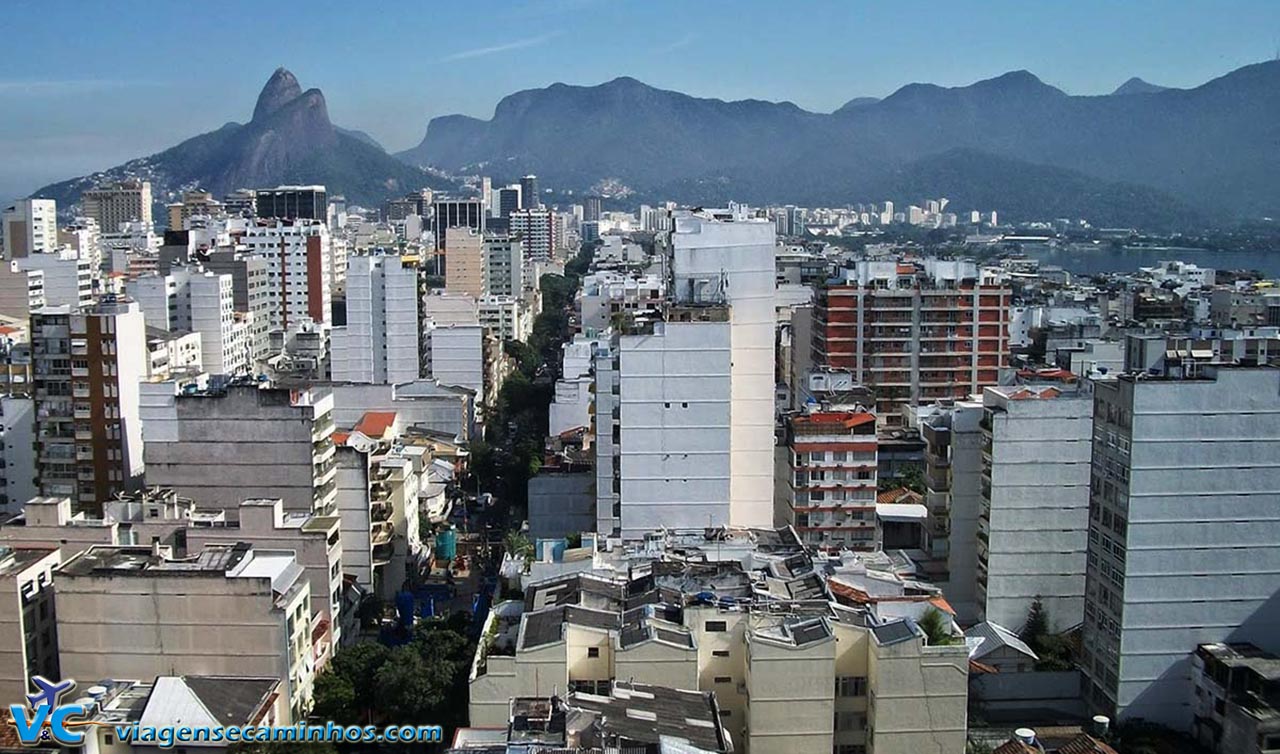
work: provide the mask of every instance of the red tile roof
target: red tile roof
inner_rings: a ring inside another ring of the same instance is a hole
[[[876,502],[880,504],[911,503],[923,503],[923,496],[905,487],[897,488],[878,493]]]
[[[820,412],[796,417],[794,421],[798,424],[840,424],[846,429],[875,422],[875,415],[867,412]]]
[[[358,432],[372,439],[382,439],[394,423],[396,418],[396,411],[385,412],[371,411],[365,413],[352,431]]]

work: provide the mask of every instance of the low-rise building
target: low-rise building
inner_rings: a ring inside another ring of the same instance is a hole
[[[258,550],[245,542],[232,545],[211,545],[185,558],[174,558],[161,547],[94,546],[68,559],[53,572],[58,607],[57,626],[61,675],[73,678],[153,678],[166,674],[233,676],[269,676],[280,681],[291,712],[290,719],[298,719],[309,708],[314,669],[310,654],[310,586],[292,551]]]
[[[597,549],[577,561],[589,568],[525,585],[524,601],[498,603],[489,614],[470,677],[470,719],[474,726],[504,725],[512,697],[549,696],[561,689],[600,696],[628,683],[658,684],[716,694],[721,718],[736,747],[749,752],[854,751],[861,747],[878,752],[961,751],[966,743],[968,660],[964,644],[931,644],[912,617],[934,608],[928,597],[875,605],[834,598],[824,574],[848,570],[841,562],[808,555],[794,529],[775,530],[709,529],[705,531],[654,533],[640,546]]]

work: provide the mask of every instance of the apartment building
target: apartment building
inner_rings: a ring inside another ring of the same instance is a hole
[[[502,235],[485,235],[483,245],[483,252],[485,271],[485,294],[501,296],[519,296],[524,289],[524,244],[519,238],[504,234]]]
[[[290,326],[308,320],[321,324],[331,323],[332,271],[331,241],[326,224],[320,220],[276,220],[258,221],[249,226],[241,239],[249,253],[265,261],[267,270],[268,326],[270,330],[288,330]]]
[[[926,259],[922,265],[890,261],[858,261],[856,267],[842,269],[840,281],[818,293],[814,310],[814,364],[849,369],[856,380],[876,392],[876,415],[887,424],[902,424],[903,407],[945,399],[962,399],[998,382],[999,369],[1008,365],[1011,290],[998,270],[981,269],[969,261]]]
[[[527,341],[532,331],[533,318],[519,297],[509,296],[485,295],[476,300],[479,321],[498,342],[503,343],[510,340]]]
[[[1280,748],[1280,657],[1247,642],[1201,644],[1192,657],[1192,672],[1195,685],[1194,720],[1192,734],[1201,745],[1219,754],[1263,754]]]
[[[861,550],[873,550],[877,545],[877,453],[876,420],[874,414],[811,404],[810,410],[787,418],[784,424],[784,443],[777,448],[775,524],[794,526],[802,541],[810,547]]]
[[[1190,731],[1194,714],[1193,654],[1201,643],[1246,642],[1270,652],[1279,652],[1280,618],[1276,610],[1276,573],[1280,572],[1280,521],[1275,514],[1280,485],[1280,369],[1210,365],[1187,377],[1171,378],[1134,373],[1095,383],[1082,667],[1086,678],[1086,699],[1094,710],[1121,720],[1139,718]]]
[[[94,291],[94,267],[90,259],[69,248],[61,248],[19,258],[15,262],[17,269],[30,275],[37,272],[41,275],[45,302],[51,306],[70,306],[78,308],[92,304]]]
[[[183,192],[181,202],[166,204],[167,221],[169,230],[186,230],[188,219],[195,217],[217,217],[223,213],[223,204],[217,200],[209,192],[196,189]]]
[[[511,234],[520,238],[523,246],[525,264],[554,259],[554,253],[557,247],[555,212],[548,208],[543,208],[536,205],[530,206],[526,203],[525,208],[513,211],[508,216],[509,227]]]
[[[344,326],[335,327],[331,334],[331,372],[333,381],[386,384],[415,381],[420,375],[420,323],[417,269],[397,255],[369,254],[350,257],[347,286],[347,320]]]
[[[680,557],[657,535],[610,574],[572,573],[525,585],[525,601],[500,603],[490,612],[469,680],[471,725],[502,725],[510,698],[553,694],[559,689],[605,696],[620,685],[644,683],[715,694],[720,716],[738,752],[842,751],[909,752],[963,750],[966,736],[968,659],[963,645],[929,645],[912,620],[879,616],[873,607],[837,604],[820,572],[823,563],[805,555],[793,530],[697,534],[679,543]]]
[[[976,596],[983,605],[983,619],[1019,631],[1033,602],[1039,598],[1049,617],[1051,631],[1065,631],[1083,622],[1093,405],[1089,384],[1073,382],[1068,383],[1015,385],[986,388],[983,393],[981,503],[977,535],[977,573]]]
[[[294,719],[299,719],[309,707],[314,670],[310,661],[310,586],[292,551],[257,549],[246,543],[210,545],[186,558],[175,558],[159,547],[94,546],[69,558],[55,570],[58,647],[62,676],[81,679],[148,678],[172,674],[274,677],[281,682]]]
[[[201,263],[205,269],[219,275],[226,274],[232,277],[233,309],[250,327],[249,344],[252,359],[256,360],[265,356],[268,351],[272,304],[267,260],[233,249],[211,251]]]
[[[0,602],[0,691],[6,699],[21,700],[31,689],[30,678],[35,675],[51,678],[60,678],[54,593],[52,572],[61,562],[59,550],[51,547],[5,547],[0,547],[0,581],[7,598]]]
[[[983,504],[982,490],[984,436],[981,424],[986,416],[982,401],[956,401],[949,405],[932,405],[914,410],[922,439],[926,442],[924,472],[926,488],[924,501],[928,511],[926,530],[926,549],[932,560],[934,578],[961,620],[968,624],[980,622],[984,603],[978,597],[978,530]]]
[[[51,199],[20,199],[4,210],[0,217],[4,256],[9,260],[15,260],[37,253],[53,251],[58,247],[56,201]]]
[[[637,276],[608,271],[597,271],[584,277],[577,298],[577,308],[581,316],[581,329],[588,333],[603,331],[608,328],[621,316],[628,316],[659,307],[662,303],[665,295],[665,283],[660,276],[651,274]]]
[[[360,586],[386,600],[392,600],[412,575],[418,572],[426,555],[419,534],[420,496],[425,490],[431,456],[425,447],[397,444],[403,428],[395,412],[368,411],[349,431],[336,432],[338,473],[336,510],[341,517],[345,573],[353,576]]]
[[[152,206],[152,190],[150,182],[136,179],[127,179],[119,182],[101,184],[84,192],[81,198],[83,215],[95,220],[104,233],[116,233],[124,223],[138,222],[148,226],[153,225]]]
[[[266,497],[283,499],[284,510],[329,514],[333,509],[336,491],[331,392],[321,387],[286,389],[259,386],[256,382],[243,380],[207,390],[170,380],[143,385],[143,401],[142,417],[147,429],[145,450],[148,483],[174,489],[177,493],[213,507],[234,508],[244,499]]]
[[[32,312],[43,308],[46,304],[44,285],[44,273],[42,269],[25,269],[16,261],[0,263],[0,315],[26,321]]]
[[[251,317],[236,317],[234,297],[234,282],[231,275],[203,271],[198,268],[173,267],[169,273],[142,276],[128,283],[130,294],[141,306],[148,326],[171,331],[191,331],[199,337],[202,368],[211,375],[227,378],[248,374],[253,366],[252,346],[253,324]]]
[[[37,485],[42,495],[71,497],[81,510],[100,510],[100,502],[140,485],[143,472],[142,436],[139,409],[139,381],[146,375],[147,351],[143,314],[135,301],[105,296],[97,305],[81,313],[67,306],[47,307],[32,315],[32,350],[36,429]]]
[[[773,522],[774,324],[773,225],[747,217],[738,207],[725,211],[677,216],[673,232],[663,242],[671,276],[668,303],[658,320],[637,317],[622,326],[617,345],[618,400],[611,416],[595,415],[602,431],[618,435],[614,444],[620,501],[620,525],[623,537],[640,536],[661,526],[768,525]]]
[[[7,393],[0,396],[0,513],[15,514],[20,512],[25,502],[36,495],[38,491],[34,481],[37,473],[35,450],[35,404],[32,398],[22,393]]]
[[[447,237],[447,252],[445,256],[445,290],[451,294],[463,294],[478,298],[486,294],[487,288],[485,254],[485,238],[479,230],[467,227],[453,227],[445,230]]]
[[[246,542],[261,550],[292,551],[310,586],[310,635],[313,666],[318,669],[324,666],[341,640],[344,623],[355,616],[344,616],[342,611],[343,557],[339,517],[335,515],[324,516],[301,512],[286,512],[280,498],[257,498],[242,501],[236,510],[236,520],[229,521],[225,511],[193,511],[189,519],[184,522],[185,552],[200,552],[210,545]]]
[[[477,324],[465,324],[429,325],[426,329],[426,347],[424,355],[425,373],[442,385],[463,387],[474,392],[476,407],[484,406],[489,398],[496,395],[497,388],[488,368],[497,362],[486,360],[486,354],[491,348],[485,327]]]

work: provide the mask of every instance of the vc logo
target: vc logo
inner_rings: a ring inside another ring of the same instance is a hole
[[[70,730],[75,724],[70,722],[70,718],[84,716],[87,711],[82,705],[70,704],[59,704],[60,698],[75,686],[75,682],[69,679],[56,683],[39,676],[33,676],[32,681],[40,690],[36,693],[27,695],[27,705],[11,704],[9,708],[20,742],[28,746],[53,742],[66,746],[80,746],[84,738],[83,733]]]

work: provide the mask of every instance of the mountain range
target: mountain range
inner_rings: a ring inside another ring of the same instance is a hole
[[[63,208],[78,202],[81,192],[99,183],[131,176],[150,179],[156,201],[163,202],[183,189],[200,188],[221,196],[237,189],[296,183],[326,185],[331,194],[343,194],[351,203],[377,205],[385,198],[424,187],[447,188],[455,184],[391,157],[367,133],[335,127],[330,121],[323,93],[318,88],[303,91],[295,75],[281,67],[273,73],[259,95],[252,117],[246,124],[229,123],[216,130],[190,138],[165,151],[130,161],[102,172],[57,183],[40,189],[32,195],[56,199]]]
[[[884,98],[856,97],[832,113],[809,112],[789,102],[711,100],[656,88],[626,76],[593,87],[558,84],[504,96],[488,120],[453,114],[431,119],[421,144],[391,156],[364,132],[333,126],[320,89],[302,90],[294,74],[279,68],[268,80],[247,123],[229,123],[164,151],[104,171],[44,187],[35,193],[69,205],[96,182],[133,176],[151,179],[158,202],[185,188],[203,188],[219,195],[241,188],[293,183],[323,183],[355,204],[371,204],[418,188],[457,189],[457,176],[484,173],[500,183],[534,172],[548,188],[580,194],[601,185],[627,188],[631,200],[673,200],[711,205],[733,199],[755,203],[834,205],[890,199],[902,205],[944,195],[958,211],[996,209],[1009,220],[1084,217],[1099,225],[1131,225],[1159,229],[1280,213],[1280,60],[1246,66],[1193,88],[1171,90],[1133,77],[1107,96],[1072,96],[1021,70],[956,88],[910,83]]]
[[[420,145],[396,155],[410,163],[456,173],[485,171],[501,181],[536,172],[545,184],[583,192],[603,179],[615,179],[643,197],[712,202],[728,200],[830,204],[887,199],[915,202],[944,192],[958,209],[1000,209],[1010,220],[1080,215],[1100,224],[1176,225],[1202,222],[1204,217],[1253,217],[1280,212],[1280,64],[1275,61],[1246,66],[1192,89],[1163,89],[1134,78],[1108,96],[1071,96],[1022,70],[957,88],[911,83],[883,99],[857,98],[830,114],[809,112],[789,102],[723,101],[658,89],[625,76],[597,86],[552,85],[502,98],[490,120],[455,115],[433,118]]]

